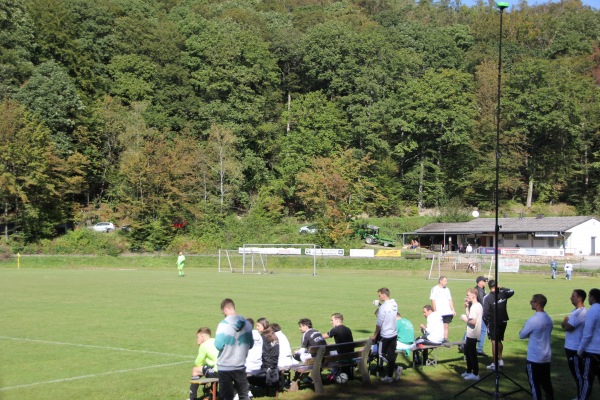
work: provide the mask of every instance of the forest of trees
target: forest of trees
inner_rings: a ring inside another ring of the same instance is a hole
[[[185,225],[190,232],[232,216],[252,216],[273,223],[288,215],[328,225],[334,241],[349,219],[360,215],[401,216],[454,201],[484,210],[493,208],[494,198],[499,12],[489,0],[468,8],[454,0],[4,0],[0,4],[0,195],[2,236],[7,240],[15,233],[25,243],[53,237],[64,226],[85,226],[102,219],[133,226],[139,239]],[[600,12],[576,0],[533,6],[522,0],[504,12],[500,181],[500,200],[524,205],[566,203],[582,214],[600,213]]]

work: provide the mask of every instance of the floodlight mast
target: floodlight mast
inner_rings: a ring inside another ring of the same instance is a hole
[[[500,227],[499,222],[499,173],[501,153],[500,150],[500,127],[501,105],[501,84],[502,62],[503,12],[509,6],[507,2],[496,2],[496,6],[500,11],[499,46],[498,72],[497,93],[496,143],[495,187],[495,276],[496,286],[494,292],[494,329],[498,329],[498,304],[500,288],[499,283],[499,231]],[[493,358],[495,374],[495,389],[494,398],[498,400],[500,392],[499,388],[500,384],[499,361],[498,357],[499,345],[498,336],[494,335],[496,339],[494,342],[494,353]]]

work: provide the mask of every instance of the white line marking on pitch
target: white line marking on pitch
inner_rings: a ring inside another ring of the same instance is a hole
[[[138,350],[105,346],[91,345],[71,343],[51,341],[23,338],[12,337],[0,336],[0,339],[4,339],[20,341],[40,343],[46,344],[61,345],[80,347],[89,348],[104,349],[116,351],[133,352],[138,353],[159,355],[177,357],[185,357],[190,359],[189,355],[187,356],[179,354],[175,354],[158,352],[142,350]]]
[[[137,368],[121,370],[105,372],[104,373],[92,374],[74,377],[60,379],[40,382],[36,382],[32,383],[0,388],[0,391],[4,391],[14,389],[24,388],[31,387],[39,385],[55,383],[59,383],[77,380],[97,377],[115,374],[125,373],[130,372],[142,370],[172,366],[187,363],[190,361],[182,361],[173,363],[156,365]]]

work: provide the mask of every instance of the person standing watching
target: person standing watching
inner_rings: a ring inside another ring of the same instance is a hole
[[[481,304],[477,301],[478,293],[476,289],[472,288],[467,290],[467,298],[465,302],[465,308],[466,314],[461,315],[461,320],[467,323],[467,334],[464,352],[466,358],[467,364],[466,372],[462,375],[465,380],[479,380],[479,368],[477,356],[477,342],[481,335],[481,330],[483,310]]]
[[[544,310],[547,303],[547,298],[542,294],[534,294],[530,302],[531,307],[536,313],[528,319],[519,334],[520,339],[529,339],[527,353],[526,371],[534,400],[542,400],[541,388],[545,393],[546,400],[554,400],[554,393],[551,378],[551,333],[553,328],[553,324],[552,320]]]
[[[485,288],[488,282],[487,278],[483,276],[478,276],[476,279],[476,284],[475,288],[477,291],[477,299],[479,304],[483,307],[483,302],[486,295]],[[484,349],[485,339],[487,335],[487,325],[482,319],[481,328],[481,333],[478,341],[477,348],[477,355],[484,355]]]
[[[571,278],[573,270],[573,266],[571,263],[567,262],[564,267],[565,275],[565,279],[567,280],[571,280]]]
[[[489,280],[488,285],[490,289],[490,293],[484,297],[483,308],[484,312],[483,317],[488,326],[488,335],[491,341],[493,358],[496,359],[496,344],[497,342],[498,352],[497,356],[499,368],[504,366],[503,355],[503,344],[504,336],[509,318],[507,310],[507,300],[514,295],[514,290],[503,287],[497,287],[496,280]],[[495,322],[494,318],[496,305],[495,295],[496,289],[498,292],[498,314]],[[495,364],[493,363],[486,367],[488,369],[495,370]]]
[[[574,289],[570,298],[571,302],[575,308],[569,315],[565,317],[561,324],[562,327],[565,331],[565,351],[567,358],[569,369],[576,383],[577,391],[576,399],[579,397],[580,389],[581,367],[582,361],[577,354],[584,327],[587,310],[584,305],[586,294],[584,290],[578,289]]]
[[[234,303],[232,299],[226,298],[221,303],[221,311],[225,317],[218,325],[215,337],[215,346],[219,352],[217,363],[220,392],[222,400],[233,400],[237,391],[240,400],[248,400],[249,385],[245,368],[245,364],[249,349],[253,347],[254,342],[252,334],[252,325],[241,316],[237,315]]]
[[[183,269],[184,268],[185,260],[185,256],[184,256],[182,251],[180,251],[177,259],[177,263],[178,273],[180,277],[186,276],[185,275]]]
[[[378,290],[379,300],[381,304],[378,311],[375,331],[371,339],[374,343],[380,335],[381,337],[381,354],[386,359],[388,367],[387,375],[380,380],[383,382],[390,383],[394,381],[393,375],[395,374],[398,379],[401,373],[396,372],[396,359],[397,355],[396,350],[397,333],[396,318],[398,307],[394,299],[390,299],[390,293],[389,289],[384,287]]]
[[[430,295],[430,299],[432,303],[433,310],[439,312],[443,319],[444,327],[444,337],[443,342],[448,342],[449,325],[456,314],[450,291],[447,287],[448,280],[446,276],[441,276],[438,281],[438,284],[432,288]]]
[[[578,350],[577,355],[583,358],[583,369],[584,373],[580,383],[581,387],[579,396],[579,400],[587,400],[591,398],[592,390],[595,378],[600,379],[600,336],[598,333],[600,329],[600,289],[594,288],[589,291],[588,300],[590,307],[586,315],[586,319],[581,341]]]
[[[558,266],[558,264],[556,260],[552,259],[551,258],[550,265],[552,272],[552,279],[556,279],[556,274]]]

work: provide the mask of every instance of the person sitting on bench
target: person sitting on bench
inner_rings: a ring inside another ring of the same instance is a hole
[[[218,355],[218,351],[215,346],[215,339],[211,337],[211,330],[207,327],[203,327],[198,330],[196,335],[199,348],[197,357],[195,361],[195,365],[192,370],[192,380],[198,380],[202,377],[213,378],[217,378],[216,365]],[[198,384],[192,383],[190,386],[190,400],[194,400],[197,398]]]
[[[249,383],[255,386],[279,387],[279,381],[280,383],[278,364],[280,348],[277,337],[272,327],[267,327],[262,332],[263,343],[262,352],[262,361],[260,370],[252,372],[252,375],[248,377]]]
[[[427,321],[427,325],[419,324],[423,335],[416,339],[414,344],[411,346],[411,350],[417,350],[420,345],[441,345],[444,339],[444,326],[442,317],[440,313],[436,311],[434,311],[432,305],[425,305],[423,308],[423,314]],[[423,356],[422,365],[424,365],[428,358],[428,351],[426,348],[423,352]],[[418,361],[418,356],[415,352],[415,356]]]
[[[297,360],[305,363],[308,359],[312,358],[311,353],[307,351],[310,347],[317,346],[323,346],[327,344],[321,333],[313,328],[311,319],[303,318],[298,321],[299,328],[302,333],[301,348],[295,352],[293,357]]]

